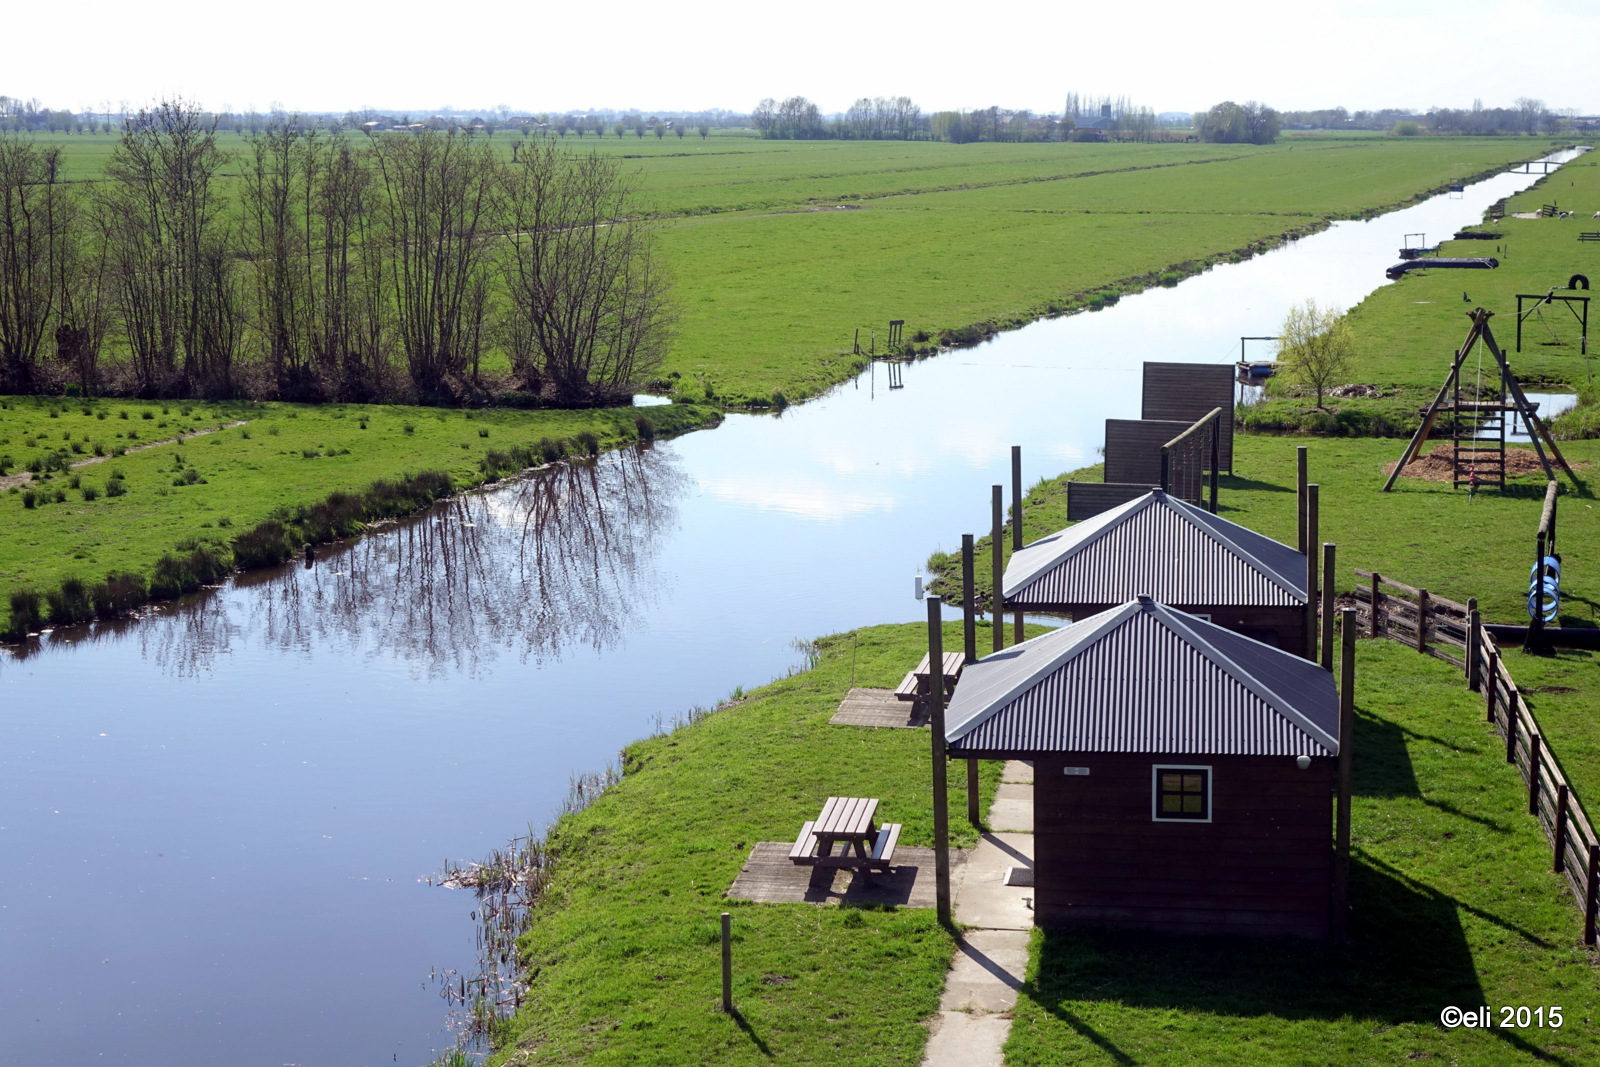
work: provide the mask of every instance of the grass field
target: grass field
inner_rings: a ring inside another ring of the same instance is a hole
[[[1504,764],[1498,740],[1455,669],[1386,641],[1361,641],[1358,650],[1351,888],[1351,945],[1342,949],[1301,943],[1127,934],[1036,934],[1006,1054],[1012,1067],[1106,1064],[1392,1064],[1418,1061],[1473,1065],[1548,1062],[1575,1066],[1600,1059],[1600,997],[1592,955],[1581,946],[1581,918],[1562,880],[1551,872],[1547,841],[1527,812],[1519,777]],[[1442,1008],[1449,1006],[1499,1006],[1562,1007],[1561,1028],[1447,1030],[1437,1022]]]
[[[909,338],[923,331],[931,339],[980,324],[1001,328],[1082,304],[1093,291],[1152,285],[1162,271],[1189,269],[1323,225],[1324,220],[1365,216],[1545,149],[1547,142],[1512,139],[1295,138],[1267,147],[1188,144],[947,144],[932,142],[769,141],[715,135],[708,139],[566,139],[571,148],[604,152],[636,165],[646,205],[657,216],[680,302],[680,333],[667,362],[677,394],[733,404],[808,397],[850,376],[862,363],[851,353],[854,331],[884,329],[889,319],[904,318]],[[112,138],[56,135],[67,150],[66,175],[91,181],[104,166]],[[245,140],[226,133],[223,147],[242,153]],[[513,139],[502,132],[494,140],[508,154]]]
[[[1464,312],[1480,305],[1496,313],[1490,327],[1524,386],[1572,390],[1592,382],[1594,349],[1600,342],[1600,322],[1591,323],[1590,357],[1583,356],[1577,320],[1562,306],[1542,307],[1524,322],[1522,352],[1517,352],[1516,294],[1542,294],[1580,272],[1600,283],[1600,243],[1579,242],[1578,233],[1600,225],[1590,218],[1600,207],[1600,161],[1588,153],[1528,190],[1509,199],[1507,217],[1491,228],[1504,237],[1494,241],[1445,241],[1440,252],[1446,256],[1496,256],[1502,265],[1491,271],[1434,270],[1409,272],[1400,282],[1377,289],[1350,313],[1357,341],[1357,358],[1344,380],[1377,385],[1385,395],[1377,399],[1332,400],[1326,404],[1347,431],[1371,432],[1371,418],[1381,415],[1394,432],[1413,433],[1419,421],[1419,411],[1433,399],[1469,326]],[[1263,429],[1334,429],[1334,421],[1317,417],[1308,398],[1282,398],[1266,402],[1247,412],[1246,424]],[[1579,213],[1578,219],[1515,219],[1509,212],[1534,212],[1551,201]],[[1562,420],[1565,432],[1595,436],[1600,430],[1592,411]],[[1483,353],[1487,385],[1498,386],[1493,357]],[[1470,387],[1478,383],[1478,359],[1474,354],[1465,371]],[[1268,393],[1283,395],[1290,383],[1273,378]]]
[[[751,904],[722,899],[756,841],[788,841],[829,795],[877,796],[882,818],[903,823],[902,846],[932,845],[930,743],[926,731],[830,726],[827,721],[851,685],[893,686],[926,649],[926,626],[875,627],[821,641],[821,663],[675,732],[630,745],[624,753],[626,777],[582,813],[562,819],[549,838],[559,858],[552,889],[522,943],[533,986],[497,1060],[509,1064],[737,1064],[770,1062],[884,1065],[919,1063],[926,1034],[921,1024],[936,1008],[954,943],[931,910]],[[736,1020],[719,1012],[718,912],[733,912]],[[965,774],[950,775],[951,841],[970,847],[977,837],[965,818]],[[990,764],[981,781],[986,806],[999,780],[999,764]],[[951,626],[944,640],[960,643],[959,626]]]
[[[234,536],[285,509],[318,503],[336,491],[362,491],[369,483],[427,469],[444,471],[458,488],[485,481],[484,458],[492,451],[506,452],[547,438],[569,442],[589,431],[602,449],[638,437],[637,417],[645,416],[662,435],[716,420],[714,410],[690,405],[575,411],[462,411],[381,406],[162,403],[125,400],[55,401],[8,399],[0,409],[0,459],[10,456],[0,487],[17,480],[17,470],[53,454],[80,464],[0,491],[0,592],[20,587],[49,590],[70,575],[95,581],[112,571],[148,572],[157,558],[189,542],[209,542],[226,551]],[[125,493],[107,494],[112,474],[120,474]],[[205,431],[178,444],[172,437]],[[0,629],[10,614],[0,603]]]

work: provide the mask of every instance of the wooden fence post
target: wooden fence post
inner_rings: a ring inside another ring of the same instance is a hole
[[[1011,525],[1012,549],[1014,553],[1023,547],[1023,506],[1021,452],[1021,446],[1012,446],[1011,453],[1012,506]],[[1024,615],[1019,609],[1014,614],[1014,629],[1013,644],[1020,644],[1024,639]]]
[[[1564,870],[1564,854],[1567,831],[1569,804],[1569,786],[1564,783],[1558,786],[1557,795],[1557,808],[1554,839],[1554,857],[1553,872],[1559,874]]]
[[[1466,672],[1469,689],[1475,692],[1481,689],[1481,655],[1482,625],[1477,598],[1468,598],[1468,628],[1466,658]]]
[[[1341,659],[1339,690],[1339,745],[1337,761],[1336,842],[1331,923],[1331,934],[1336,944],[1347,941],[1352,768],[1353,764],[1355,646],[1355,611],[1346,608],[1342,614]]]
[[[974,534],[962,534],[963,623],[964,657],[966,665],[977,661],[975,623],[976,607],[974,555]]]
[[[991,538],[992,556],[992,589],[991,600],[993,627],[993,651],[999,652],[1004,648],[1003,587],[1004,560],[1003,555],[1003,486],[993,484],[991,498],[992,524]]]
[[[1529,596],[1532,606],[1527,633],[1524,643],[1525,652],[1536,654],[1543,654],[1549,650],[1544,635],[1543,598],[1544,561],[1546,553],[1546,539],[1542,529],[1536,536],[1536,557],[1531,579]]]
[[[1597,905],[1600,901],[1597,897],[1597,891],[1600,891],[1600,858],[1600,845],[1591,844],[1588,849],[1585,908],[1584,943],[1593,946],[1596,942],[1596,915]]]
[[[720,917],[721,937],[722,991],[722,1010],[729,1015],[734,1011],[732,997],[731,920],[730,912],[722,912]]]
[[[1429,606],[1429,595],[1427,589],[1423,588],[1419,590],[1418,605],[1418,614],[1416,644],[1416,650],[1420,653],[1426,652],[1426,640],[1427,618]]]
[[[1506,710],[1506,762],[1515,765],[1516,744],[1519,720],[1518,693],[1513,687],[1508,694]]]
[[[967,814],[970,824],[974,827],[980,827],[981,823],[979,807],[980,803],[980,788],[979,761],[974,758],[966,760],[967,766],[966,786],[967,790]]]
[[[951,905],[948,846],[947,758],[945,732],[941,598],[935,594],[926,598],[928,607],[929,681],[931,742],[932,746],[934,841],[936,877],[936,907],[939,921],[948,925],[951,920]]]
[[[1496,720],[1496,705],[1498,692],[1499,660],[1498,649],[1490,651],[1488,660],[1486,700],[1487,706],[1487,721],[1493,724]]]
[[[1541,736],[1536,730],[1529,735],[1529,815],[1539,816],[1540,763]]]
[[[1318,485],[1311,484],[1306,486],[1306,499],[1307,541],[1305,553],[1306,565],[1306,614],[1305,657],[1315,663],[1318,657],[1318,556],[1315,549],[1318,520]]]
[[[1304,555],[1307,551],[1308,545],[1306,519],[1307,475],[1307,446],[1297,446],[1297,521],[1298,533],[1297,550]]]
[[[1334,668],[1334,622],[1335,592],[1334,583],[1336,547],[1334,543],[1323,543],[1323,574],[1321,636],[1321,666],[1331,673]]]
[[[1210,480],[1209,484],[1210,496],[1210,512],[1214,514],[1218,513],[1218,489],[1219,479],[1218,468],[1220,464],[1220,435],[1221,415],[1213,420],[1213,430],[1211,444]]]
[[[1378,572],[1373,572],[1371,578],[1371,586],[1370,601],[1372,614],[1371,621],[1371,636],[1375,638],[1379,635],[1379,623],[1378,614],[1381,595],[1379,587],[1380,583],[1380,576]]]

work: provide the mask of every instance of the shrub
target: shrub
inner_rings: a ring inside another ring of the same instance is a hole
[[[81,475],[73,474],[69,481],[69,488],[76,489],[80,488],[81,482]]]
[[[577,444],[584,454],[591,456],[598,455],[600,448],[599,438],[592,432],[586,430],[579,433],[575,439]]]
[[[65,491],[59,488],[54,490],[53,499],[55,503],[64,503],[66,499]]]
[[[316,543],[330,541],[359,532],[365,512],[365,503],[360,496],[336,490],[325,500],[308,508],[298,508],[295,522],[300,528],[305,541]]]
[[[0,635],[11,640],[20,640],[40,627],[42,620],[40,610],[42,598],[37,592],[30,589],[22,588],[13,591],[9,596],[10,618],[7,628]]]
[[[96,616],[102,619],[109,619],[134,608],[145,602],[148,594],[145,579],[140,575],[130,572],[111,572],[103,582],[97,583],[90,590],[90,599]]]
[[[22,497],[22,505],[24,509],[35,509],[38,498],[34,490],[23,490]]]
[[[97,499],[99,495],[99,491],[93,486],[82,486],[81,492],[83,501],[93,501]]]
[[[297,547],[296,541],[282,523],[276,520],[267,520],[236,537],[232,544],[235,563],[242,569],[255,569],[277,565],[285,562],[293,556]]]
[[[226,577],[232,570],[231,561],[211,545],[201,544],[194,547],[184,561],[186,568],[199,584],[213,584]]]
[[[154,416],[152,412],[147,410],[140,413],[143,420],[153,420]]]
[[[502,472],[514,468],[517,464],[511,455],[503,451],[491,450],[480,460],[479,466],[482,472],[490,478],[498,477]]]
[[[129,420],[129,413],[125,410],[121,410],[118,415],[119,419],[124,420]]]
[[[114,475],[108,481],[105,490],[107,498],[115,497],[119,497],[126,494],[127,490],[123,479],[119,476]]]
[[[636,417],[635,424],[639,439],[647,441],[654,440],[656,432],[656,428],[654,422],[650,418],[643,416]]]
[[[152,599],[170,599],[199,588],[199,583],[184,565],[183,561],[170,554],[163,554],[155,564],[149,584],[149,592]]]
[[[407,435],[412,435],[415,431],[415,426],[411,422],[407,422],[402,425],[402,432]]]
[[[478,435],[481,438],[487,438],[491,435],[487,428],[479,428]]]
[[[87,622],[93,617],[90,593],[84,582],[74,575],[63,578],[59,588],[48,594],[50,621],[54,624],[63,625]]]
[[[538,451],[546,463],[555,462],[564,458],[567,451],[567,443],[563,440],[556,440],[546,437],[540,440],[537,446]]]
[[[789,403],[785,395],[780,391],[775,390],[771,396],[772,406],[776,409],[781,411],[787,407]]]
[[[449,475],[441,471],[423,471],[413,475],[408,475],[397,482],[382,480],[372,482],[364,496],[366,515],[370,518],[394,517],[419,510],[449,495],[454,490]]]
[[[103,444],[96,442],[93,446],[93,454],[98,457],[102,457],[106,454]]]

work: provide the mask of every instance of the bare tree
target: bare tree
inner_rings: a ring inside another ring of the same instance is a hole
[[[635,188],[616,162],[593,153],[574,157],[547,143],[528,153],[505,175],[504,222],[508,235],[502,261],[513,331],[523,331],[527,341],[521,375],[525,382],[547,381],[562,405],[622,403],[659,368],[670,339],[672,323],[668,284],[655,253],[653,235],[633,204]],[[526,364],[529,357],[539,360],[536,368]]]
[[[314,208],[318,221],[321,256],[320,297],[314,304],[310,342],[324,382],[335,382],[334,391],[344,401],[368,401],[388,391],[389,362],[385,334],[384,295],[387,260],[375,231],[377,216],[375,181],[367,156],[346,143],[336,143],[322,161],[316,185]]]
[[[317,294],[313,274],[316,264],[313,201],[315,178],[324,144],[314,124],[303,130],[297,117],[270,121],[263,132],[251,136],[250,157],[243,172],[244,246],[253,267],[254,323],[262,338],[267,367],[281,399],[315,400],[321,398],[313,370],[309,328]]]
[[[406,358],[412,382],[423,399],[443,399],[468,373],[477,382],[488,301],[488,248],[484,231],[490,224],[498,162],[489,143],[452,129],[425,131],[414,137],[374,141],[374,161],[384,192],[381,203],[389,263],[384,281],[394,310],[396,334]]]
[[[0,393],[33,393],[40,385],[39,355],[58,299],[57,274],[65,248],[75,238],[68,228],[75,218],[65,186],[58,182],[60,149],[40,148],[19,134],[0,134]]]

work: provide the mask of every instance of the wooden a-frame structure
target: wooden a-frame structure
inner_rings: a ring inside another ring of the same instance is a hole
[[[1550,481],[1556,477],[1545,451],[1544,444],[1566,475],[1577,485],[1576,476],[1511,373],[1506,357],[1495,341],[1489,322],[1493,314],[1480,306],[1467,314],[1473,325],[1454,359],[1450,372],[1382,490],[1389,491],[1407,464],[1417,457],[1441,411],[1449,411],[1452,417],[1454,484],[1476,484],[1478,468],[1482,467],[1502,489],[1505,473],[1505,415],[1522,418],[1529,429],[1529,436]],[[1485,401],[1477,397],[1463,401],[1460,395],[1460,374],[1464,362],[1480,341],[1496,359],[1501,385],[1501,398],[1496,401]],[[1499,429],[1497,448],[1482,447],[1478,438],[1468,437],[1463,448],[1462,415],[1470,416],[1472,428]]]

